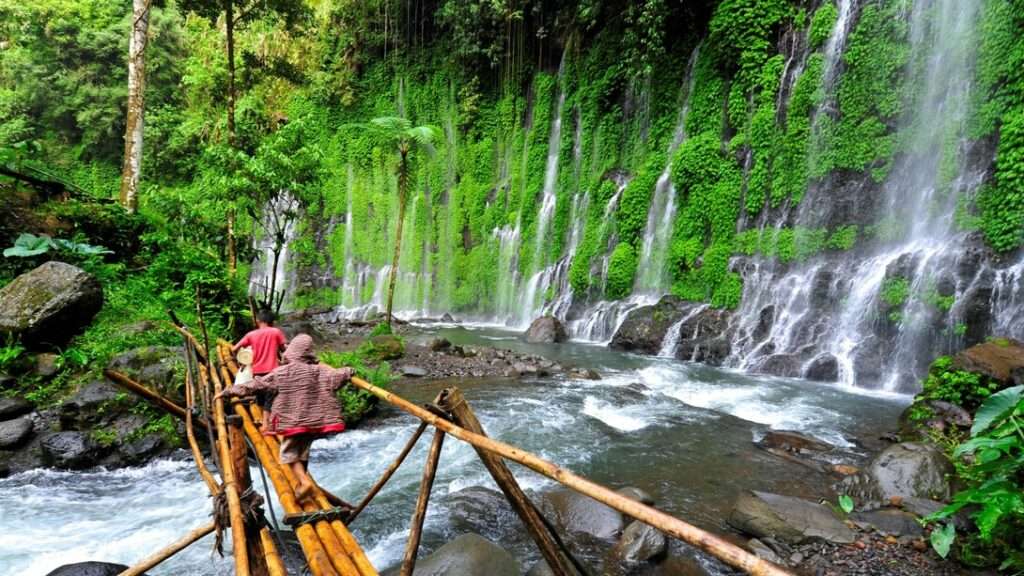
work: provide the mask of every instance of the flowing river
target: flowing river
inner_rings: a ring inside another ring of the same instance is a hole
[[[446,337],[454,343],[490,345],[542,354],[555,360],[600,371],[603,380],[495,380],[458,382],[488,433],[611,487],[636,486],[655,496],[658,507],[703,527],[722,532],[733,499],[741,489],[758,489],[813,498],[826,496],[824,479],[753,446],[766,429],[797,430],[821,438],[854,455],[864,453],[853,439],[870,439],[894,428],[897,416],[911,398],[795,380],[752,375],[663,359],[622,354],[596,345],[573,343],[551,346],[528,345],[516,334],[491,327],[424,327],[414,338]],[[40,576],[65,563],[94,560],[131,564],[207,521],[211,503],[190,459],[160,460],[141,468],[83,472],[31,471],[0,481],[0,574]],[[386,408],[374,422],[314,445],[311,470],[323,485],[348,500],[358,500],[395,457],[415,428],[414,418]],[[427,434],[397,474],[352,528],[377,568],[391,568],[401,560],[429,438]],[[466,529],[450,516],[451,495],[469,486],[495,487],[470,446],[451,438],[445,443],[431,501],[421,554],[431,551]],[[231,574],[231,561],[211,554],[212,537],[206,538],[151,572],[155,575]],[[538,556],[514,518],[473,529],[511,551],[526,571]],[[416,402],[430,401],[445,384],[414,382],[395,386],[398,393]],[[526,489],[545,490],[554,483],[515,465],[511,466]],[[716,563],[679,545],[675,550],[719,574]],[[252,470],[258,488],[259,470]]]

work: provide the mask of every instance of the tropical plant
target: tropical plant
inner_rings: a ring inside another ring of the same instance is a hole
[[[45,234],[37,236],[30,233],[21,233],[13,245],[3,251],[3,257],[17,257],[21,258],[38,256],[53,251],[64,251],[72,254],[84,256],[92,256],[113,253],[102,246],[62,239],[55,239]]]
[[[440,129],[430,125],[413,126],[408,119],[401,117],[379,117],[373,119],[366,125],[377,139],[397,149],[399,156],[399,163],[397,169],[399,203],[393,260],[389,274],[385,322],[390,327],[392,319],[393,299],[400,254],[404,219],[411,173],[412,156],[417,150],[432,156],[434,152],[433,142],[440,137]]]

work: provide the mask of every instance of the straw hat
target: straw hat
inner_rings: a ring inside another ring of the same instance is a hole
[[[246,347],[241,349],[237,353],[236,358],[239,363],[243,365],[248,366],[253,363],[253,352],[250,347]]]

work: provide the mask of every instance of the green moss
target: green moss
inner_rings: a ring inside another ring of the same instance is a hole
[[[822,47],[829,37],[838,17],[838,10],[834,2],[830,0],[822,4],[814,13],[811,22],[808,38],[812,49],[816,49]]]
[[[904,304],[908,298],[910,293],[910,284],[907,279],[900,277],[895,277],[884,280],[880,293],[881,300],[891,307],[898,307]]]
[[[637,264],[637,258],[636,251],[630,243],[619,243],[614,250],[609,261],[607,284],[605,295],[608,299],[620,299],[629,295],[632,290]]]

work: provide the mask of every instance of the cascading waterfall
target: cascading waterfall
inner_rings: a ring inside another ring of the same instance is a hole
[[[357,276],[357,272],[353,254],[353,235],[354,223],[352,205],[352,191],[355,181],[353,165],[348,164],[347,169],[346,202],[344,245],[344,262],[341,295],[341,305],[345,307],[353,306],[359,302],[359,284]]]
[[[959,199],[974,192],[984,178],[984,169],[969,168],[964,161],[971,144],[965,133],[974,73],[975,27],[981,0],[917,0],[909,14],[912,51],[907,83],[911,88],[899,133],[904,147],[883,187],[886,200],[881,212],[879,240],[864,253],[819,256],[804,264],[776,269],[772,263],[754,260],[744,269],[744,298],[736,315],[733,353],[728,363],[738,367],[757,369],[774,357],[783,357],[775,365],[794,366],[792,375],[805,374],[815,362],[833,363],[834,377],[846,385],[877,386],[889,390],[914,390],[929,358],[956,342],[952,334],[965,306],[960,304],[980,274],[969,270],[970,251],[963,250],[967,235],[957,231],[952,220]],[[815,126],[819,114],[833,113],[839,63],[856,7],[854,0],[839,1],[839,15],[825,48],[824,79],[825,97],[813,118]],[[834,193],[813,182],[796,215],[796,225],[812,228],[824,221],[817,196]],[[1012,302],[1011,289],[991,296],[996,301]],[[957,302],[945,314],[936,303],[943,299]],[[811,162],[818,152],[818,138],[812,138]]]
[[[676,189],[671,180],[671,168],[674,154],[686,137],[686,121],[690,107],[689,101],[695,79],[693,72],[700,50],[699,45],[690,56],[684,87],[685,93],[671,141],[668,148],[666,166],[657,181],[647,218],[636,276],[634,293],[652,294],[667,292],[668,285],[667,255],[673,231],[677,207]]]
[[[290,263],[290,243],[296,238],[300,204],[288,191],[280,191],[262,209],[261,234],[254,239],[254,249],[260,255],[253,264],[250,276],[249,293],[258,300],[266,298],[268,302],[276,303],[282,297],[281,310],[288,310],[289,298],[293,296],[297,280],[296,273]],[[276,247],[280,251],[275,254]]]

